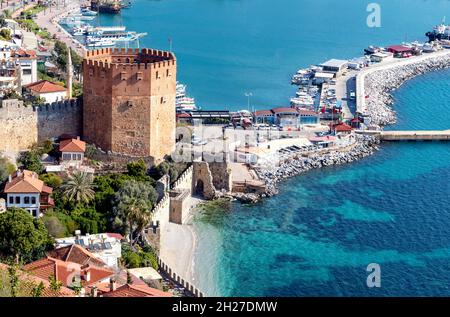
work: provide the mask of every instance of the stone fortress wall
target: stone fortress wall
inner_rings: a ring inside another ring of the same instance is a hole
[[[80,100],[74,99],[36,106],[25,106],[22,101],[15,99],[1,101],[0,108],[0,152],[16,152],[29,149],[34,144],[64,134],[69,134],[75,136],[82,136],[82,106]]]

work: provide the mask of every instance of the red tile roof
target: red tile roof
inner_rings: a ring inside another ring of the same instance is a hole
[[[107,236],[111,238],[115,238],[119,240],[120,240],[120,241],[125,239],[121,234],[117,233],[106,233]]]
[[[85,142],[78,139],[65,139],[60,142],[59,147],[59,151],[62,152],[77,152],[84,153],[86,149],[86,144]]]
[[[23,86],[26,88],[37,93],[46,93],[61,92],[65,92],[67,89],[59,85],[53,83],[46,80],[42,80]]]
[[[32,59],[37,58],[36,53],[36,51],[32,50],[19,49],[14,51],[13,52],[12,50],[11,55],[14,56],[21,58],[28,58]]]
[[[273,116],[273,112],[270,110],[257,110],[259,111],[255,111],[254,114],[255,117],[264,116]]]
[[[285,113],[298,114],[297,110],[293,108],[283,107],[278,107],[280,108],[275,108],[271,110],[272,112],[276,114],[281,113]]]
[[[337,132],[348,132],[352,131],[352,127],[344,123],[341,123],[336,125],[332,128]]]
[[[412,51],[412,49],[408,47],[401,45],[393,45],[388,48],[389,51],[400,52],[408,52]]]
[[[5,186],[4,193],[40,193],[44,192],[49,194],[52,192],[52,188],[45,186],[44,182],[38,179],[38,175],[34,172],[26,170],[21,171],[17,171],[13,174],[11,182],[8,181]]]
[[[18,273],[20,284],[20,289],[25,292],[27,296],[31,295],[33,289],[42,282],[44,286],[41,296],[44,297],[74,297],[76,296],[73,291],[68,288],[63,286],[59,290],[57,294],[50,288],[50,284],[48,279],[43,279],[20,270]],[[0,271],[4,271],[8,269],[8,266],[0,262]]]
[[[67,262],[71,262],[79,264],[83,266],[89,265],[93,265],[103,267],[107,265],[101,260],[97,258],[90,252],[84,248],[78,245],[74,244],[67,246],[52,250],[46,253],[48,256],[52,258]]]
[[[71,285],[75,276],[79,274],[82,278],[82,282],[83,286],[92,285],[114,275],[113,271],[108,269],[90,265],[83,266],[74,262],[67,262],[47,256],[47,257],[28,264],[23,267],[23,269],[43,279],[48,280],[52,275],[65,286]],[[90,280],[86,280],[88,275]]]
[[[103,294],[103,297],[172,297],[172,294],[170,293],[155,289],[148,286],[144,285],[125,284],[125,285],[119,287],[115,290]]]

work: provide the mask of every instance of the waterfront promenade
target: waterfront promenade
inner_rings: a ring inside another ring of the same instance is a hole
[[[59,17],[67,15],[70,12],[79,9],[81,4],[85,1],[76,0],[65,6],[61,5],[56,7],[51,7],[37,14],[35,21],[41,28],[45,29],[53,35],[59,40],[63,42],[74,50],[81,56],[85,56],[86,49],[58,24],[57,21]]]

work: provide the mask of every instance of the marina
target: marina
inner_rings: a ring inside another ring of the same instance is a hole
[[[99,13],[107,11],[107,9],[100,9],[112,5],[111,3],[100,5],[93,1],[91,4],[91,9],[80,6],[80,10],[75,10],[58,20],[58,23],[82,45],[89,49],[93,49],[105,47],[113,47],[126,48],[135,47],[139,48],[139,40],[148,34],[144,32],[139,33],[134,31],[127,31],[125,26],[100,26],[100,20]],[[111,10],[115,12],[113,8]]]

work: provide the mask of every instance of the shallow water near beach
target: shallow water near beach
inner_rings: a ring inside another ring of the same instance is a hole
[[[281,186],[279,195],[252,206],[235,204],[195,223],[198,244],[195,256],[195,285],[208,295],[259,296],[419,296],[425,295],[450,296],[450,183],[450,145],[445,143],[385,143],[376,154],[353,164],[312,171],[284,182]],[[188,85],[188,91],[203,108],[246,109],[245,91],[253,92],[252,103],[257,109],[286,105],[296,89],[289,85],[290,75],[298,69],[331,58],[348,58],[360,55],[363,48],[370,44],[388,45],[407,40],[424,40],[423,34],[450,12],[449,1],[389,0],[378,1],[383,8],[382,29],[370,29],[365,26],[367,1],[357,0],[336,1],[332,0],[276,1],[262,0],[230,1],[193,0],[154,1],[134,0],[132,8],[123,11],[122,21],[130,29],[151,34],[140,44],[164,49],[168,48],[167,38],[173,38],[179,66],[178,78]],[[450,129],[450,70],[445,70],[418,77],[410,81],[395,92],[398,123],[390,128],[401,129]],[[370,263],[381,264],[381,288],[368,288],[366,267]],[[105,23],[119,23],[119,16],[101,16]]]

